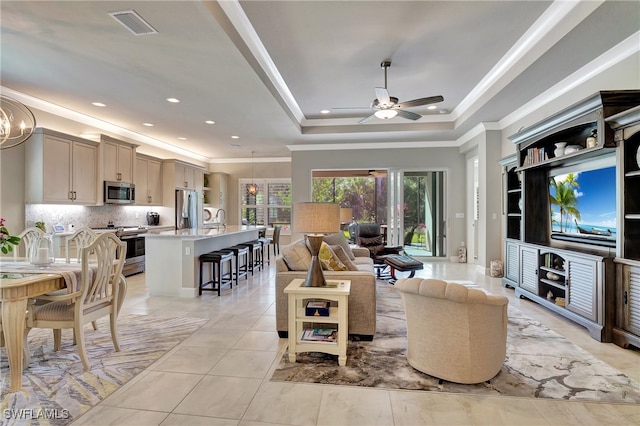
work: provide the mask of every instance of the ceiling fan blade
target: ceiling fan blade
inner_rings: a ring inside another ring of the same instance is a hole
[[[362,106],[360,107],[336,107],[330,109],[332,110],[367,110],[371,109],[371,106]]]
[[[375,117],[375,115],[373,114],[370,115],[362,119],[358,122],[358,124],[362,124],[367,122],[371,120],[371,119]]]
[[[444,98],[441,96],[431,96],[433,97],[428,97],[416,99],[400,103],[397,107],[404,108],[415,107],[425,105],[436,103],[444,101]]]
[[[412,120],[417,120],[421,118],[422,116],[418,114],[411,112],[399,109],[397,110],[396,110],[398,114],[397,115],[404,118]]]
[[[386,88],[376,87],[375,89],[376,97],[379,103],[379,104],[386,105],[390,105],[391,103],[390,97]]]

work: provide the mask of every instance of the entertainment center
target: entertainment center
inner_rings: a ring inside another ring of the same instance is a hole
[[[504,171],[505,261],[503,285],[514,288],[517,296],[529,299],[585,327],[595,340],[640,347],[640,176],[640,90],[602,91],[508,138],[517,145],[517,153],[501,160]]]

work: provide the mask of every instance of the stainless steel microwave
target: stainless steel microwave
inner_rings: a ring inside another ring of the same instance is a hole
[[[135,202],[135,185],[131,183],[104,181],[104,204],[130,204]]]

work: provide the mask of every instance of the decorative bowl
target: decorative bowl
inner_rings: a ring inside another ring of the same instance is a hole
[[[583,146],[577,145],[569,145],[565,147],[564,152],[565,155],[568,154],[574,153],[584,148],[581,147]]]

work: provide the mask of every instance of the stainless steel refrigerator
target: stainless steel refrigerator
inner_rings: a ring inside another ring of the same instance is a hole
[[[175,190],[175,209],[176,219],[175,224],[176,230],[195,228],[198,228],[198,194],[196,191],[182,190]]]

